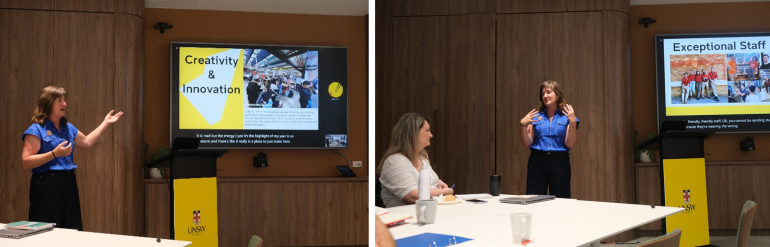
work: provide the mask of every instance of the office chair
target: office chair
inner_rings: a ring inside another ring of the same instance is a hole
[[[678,228],[669,233],[644,242],[636,246],[638,247],[679,247],[682,230]]]
[[[262,239],[259,236],[255,235],[253,235],[248,245],[248,247],[262,247],[263,243],[264,243]]]
[[[752,226],[754,216],[756,212],[756,206],[757,204],[753,201],[749,200],[745,202],[739,219],[739,223],[738,227],[736,245],[738,247],[745,247],[747,246],[750,233]]]

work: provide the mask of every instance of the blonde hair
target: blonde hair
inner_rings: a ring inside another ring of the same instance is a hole
[[[37,105],[32,118],[32,122],[40,125],[44,125],[46,119],[48,119],[51,113],[51,110],[56,99],[62,96],[67,97],[67,94],[64,88],[55,86],[48,86],[43,89],[40,94],[37,101]],[[61,118],[61,121],[65,123],[67,122],[66,116]]]
[[[560,86],[556,81],[545,81],[540,85],[539,90],[539,100],[541,101],[541,105],[539,109],[541,112],[546,110],[546,106],[542,99],[543,97],[543,90],[547,87],[551,89],[555,93],[557,97],[557,101],[556,102],[559,110],[560,109],[564,109],[564,108],[567,104],[564,95]]]
[[[423,116],[417,113],[407,113],[401,117],[392,130],[390,144],[383,156],[376,169],[376,175],[379,176],[381,172],[384,161],[392,154],[399,153],[411,160],[415,156],[415,151],[419,141],[419,132],[426,122],[429,123],[429,120]],[[427,153],[424,148],[418,153],[425,158],[428,159]]]

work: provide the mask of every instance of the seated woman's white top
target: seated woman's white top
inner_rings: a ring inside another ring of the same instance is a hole
[[[760,97],[756,94],[749,94],[751,95],[747,96],[745,102],[761,102]]]
[[[409,159],[400,153],[396,153],[387,157],[383,164],[379,180],[382,186],[381,197],[386,207],[392,207],[406,205],[402,200],[407,194],[414,190],[418,189],[418,182],[419,174]],[[431,180],[430,184],[432,189],[436,189],[440,180],[434,170],[430,169]],[[425,157],[421,157],[423,167],[430,167],[429,161]]]

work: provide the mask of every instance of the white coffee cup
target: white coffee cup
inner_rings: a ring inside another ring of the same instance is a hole
[[[434,199],[430,199],[426,200],[419,200],[415,201],[417,219],[419,224],[430,224],[435,222],[437,207],[437,201]]]
[[[532,213],[524,212],[520,212],[518,213],[511,213],[510,218],[511,216],[511,223],[513,238],[513,244],[520,244],[526,240],[530,240],[531,236],[532,217]]]

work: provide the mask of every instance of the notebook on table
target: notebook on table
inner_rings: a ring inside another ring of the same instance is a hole
[[[523,205],[539,202],[550,200],[552,200],[556,197],[553,195],[515,195],[510,197],[502,198],[499,201],[502,203],[520,204]]]
[[[18,222],[10,223],[5,226],[6,229],[0,229],[0,237],[5,238],[11,238],[16,239],[25,237],[49,231],[53,229],[55,225],[54,223],[47,223],[27,221],[20,221]]]

